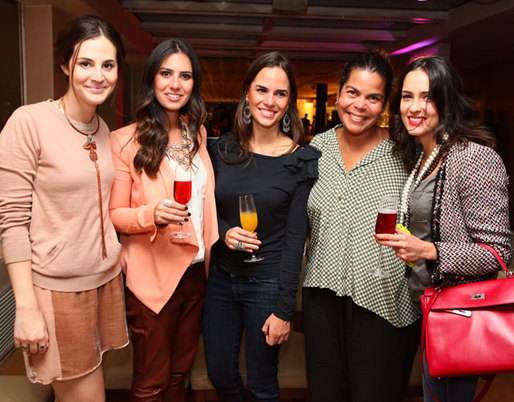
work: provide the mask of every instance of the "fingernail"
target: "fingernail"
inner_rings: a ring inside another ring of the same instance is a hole
[[[182,226],[184,224],[181,222],[178,224]]]
[[[188,212],[188,216],[191,216],[191,214],[192,213]]]
[[[183,219],[187,222],[189,219],[187,218]]]
[[[185,206],[185,210],[188,210],[188,208],[189,207]]]
[[[376,234],[372,235],[375,237],[373,238],[376,238]]]

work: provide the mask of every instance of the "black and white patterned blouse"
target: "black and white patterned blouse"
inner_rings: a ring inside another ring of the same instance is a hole
[[[384,247],[382,269],[390,273],[391,277],[381,278],[371,275],[366,271],[379,263],[379,248],[374,239],[375,223],[380,199],[385,196],[393,196],[399,199],[407,174],[400,159],[392,156],[393,142],[388,139],[383,141],[365,156],[357,165],[347,172],[342,159],[337,141],[335,128],[315,136],[310,144],[323,152],[319,162],[319,177],[312,188],[308,202],[308,211],[311,228],[311,239],[304,283],[305,287],[331,288],[338,296],[349,296],[356,304],[373,312],[389,321],[394,326],[401,327],[411,324],[419,317],[410,299],[405,273],[404,263],[396,257],[392,249]]]

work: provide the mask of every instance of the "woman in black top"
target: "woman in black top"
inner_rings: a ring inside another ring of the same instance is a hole
[[[245,401],[244,387],[238,369],[238,358],[243,329],[245,336],[248,387],[254,400],[279,401],[277,369],[279,345],[288,338],[295,309],[295,297],[308,225],[306,203],[313,181],[317,176],[317,161],[321,153],[310,146],[303,147],[304,138],[303,127],[296,105],[297,95],[296,85],[290,62],[279,53],[273,52],[259,57],[250,66],[243,85],[242,96],[236,114],[234,132],[225,134],[210,149],[216,177],[216,198],[220,239],[212,248],[212,260],[204,313],[204,337],[208,372],[221,401]],[[258,234],[243,230],[240,223],[238,195],[253,194],[258,215]],[[252,263],[243,262],[252,250],[264,260]]]

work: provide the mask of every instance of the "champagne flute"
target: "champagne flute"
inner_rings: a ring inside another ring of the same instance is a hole
[[[175,169],[175,175],[173,192],[175,201],[181,204],[186,205],[190,201],[191,197],[192,186],[191,177],[191,169],[187,166],[177,165]],[[182,225],[179,225],[179,232],[174,232],[169,236],[176,238],[186,238],[191,237],[191,234],[182,232]]]
[[[397,211],[397,199],[394,197],[386,196],[381,199],[379,206],[375,228],[375,234],[395,234]],[[390,274],[381,270],[381,266],[383,262],[383,247],[379,245],[379,263],[377,268],[366,271],[371,274],[382,278],[389,277]]]
[[[240,222],[243,229],[250,232],[254,232],[258,224],[258,218],[256,209],[253,197],[253,195],[250,194],[246,195],[240,195],[239,198]],[[255,256],[253,249],[250,258],[244,260],[244,262],[248,262],[251,263],[261,261],[265,258]]]

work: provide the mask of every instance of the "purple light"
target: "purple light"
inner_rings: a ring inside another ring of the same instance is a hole
[[[426,18],[412,18],[412,21],[417,24],[425,24],[430,22],[430,19]]]
[[[411,45],[393,52],[389,54],[393,56],[398,55],[403,54],[428,46],[437,42],[440,40],[440,37],[434,37],[436,38],[431,38]]]

